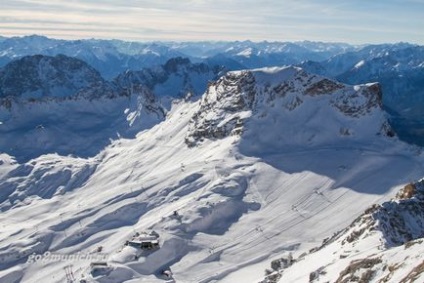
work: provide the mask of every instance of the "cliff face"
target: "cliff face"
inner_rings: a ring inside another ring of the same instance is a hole
[[[232,135],[241,135],[245,130],[245,124],[249,121],[261,121],[271,127],[277,120],[281,120],[281,131],[287,130],[293,130],[297,127],[306,126],[314,121],[321,121],[321,127],[325,128],[324,133],[332,130],[330,125],[332,117],[340,122],[336,132],[342,132],[346,135],[362,134],[353,121],[365,117],[372,119],[375,133],[379,133],[383,127],[389,129],[381,108],[381,90],[379,84],[371,84],[355,86],[350,86],[319,76],[309,74],[298,68],[289,67],[281,69],[261,69],[250,71],[244,71],[230,72],[209,86],[200,103],[199,111],[192,118],[189,132],[186,139],[187,144],[192,145],[205,139],[217,139]],[[301,116],[299,111],[303,111]]]
[[[121,74],[114,79],[114,83],[120,87],[129,88],[135,85],[142,85],[148,88],[159,97],[168,96],[176,98],[181,98],[194,96],[198,96],[203,94],[209,81],[218,79],[219,75],[223,72],[223,68],[217,66],[211,67],[203,63],[191,63],[189,59],[178,57],[169,60],[163,65],[151,68],[146,68],[139,71],[127,71]]]

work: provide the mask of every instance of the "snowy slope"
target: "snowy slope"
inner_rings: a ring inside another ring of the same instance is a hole
[[[200,95],[206,89],[208,82],[216,77],[222,69],[211,68],[204,64],[193,64],[187,59],[178,58],[169,60],[165,65],[136,72],[130,71],[124,73],[111,82],[106,81],[92,68],[80,60],[60,55],[54,57],[37,55],[26,57],[10,63],[0,71],[0,89],[6,97],[0,100],[0,132],[4,138],[0,140],[0,150],[15,156],[20,162],[48,153],[71,154],[81,157],[93,157],[113,140],[121,137],[132,138],[140,131],[149,128],[165,118],[166,112],[163,105],[168,105],[172,99]]]
[[[175,282],[257,282],[263,279],[263,272],[272,260],[290,253],[302,253],[317,245],[326,237],[344,228],[372,204],[388,200],[406,183],[421,176],[423,157],[416,148],[403,144],[395,137],[389,137],[384,113],[380,107],[379,89],[377,85],[348,86],[290,67],[229,73],[211,85],[199,101],[174,101],[165,119],[129,138],[116,139],[94,157],[86,158],[48,154],[26,161],[17,162],[8,154],[2,153],[0,165],[1,202],[0,275],[0,282],[62,282],[70,278],[96,282],[172,282],[160,273],[170,268]],[[159,234],[159,249],[144,252],[124,244],[137,232],[154,231]],[[107,266],[90,269],[90,263],[105,261]],[[55,260],[51,255],[65,255]]]
[[[139,131],[151,127],[165,118],[164,110],[157,101],[153,98],[148,90],[140,89],[135,94],[119,96],[116,92],[112,92],[113,97],[103,97],[90,100],[84,97],[79,97],[71,99],[51,99],[40,101],[12,100],[4,100],[0,108],[0,133],[2,137],[0,141],[0,150],[13,156],[19,161],[26,161],[47,153],[57,153],[61,155],[72,155],[82,157],[94,156],[113,140],[123,137],[134,137]]]
[[[278,272],[281,282],[318,282],[355,282],[362,280],[361,282],[420,282],[424,281],[423,256],[424,219],[423,202],[423,180],[412,184],[406,185],[394,199],[379,205],[371,206],[347,228],[326,239],[321,247],[312,250],[294,262],[292,266],[283,271]]]

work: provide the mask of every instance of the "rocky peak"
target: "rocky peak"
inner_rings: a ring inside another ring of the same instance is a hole
[[[106,83],[97,71],[83,61],[63,55],[52,56],[36,55],[31,56],[27,56],[9,63],[0,70],[0,97],[15,97],[30,98],[53,97],[68,97],[73,95],[82,89]]]
[[[169,60],[163,65],[163,69],[168,73],[174,73],[178,71],[179,67],[184,66],[191,64],[190,60],[187,58],[177,57]]]
[[[297,67],[286,67],[284,68],[272,68],[230,72],[215,82],[210,84],[200,103],[199,111],[192,118],[189,133],[186,140],[188,145],[192,145],[206,138],[220,138],[235,134],[242,134],[244,126],[244,121],[250,117],[261,119],[270,119],[269,111],[276,107],[282,107],[272,119],[274,124],[277,120],[284,119],[286,124],[289,119],[282,118],[289,115],[299,123],[309,114],[302,115],[297,119],[295,113],[289,114],[305,104],[306,111],[312,111],[310,115],[317,115],[317,110],[321,108],[333,113],[335,119],[339,119],[340,113],[347,120],[359,118],[368,115],[381,108],[381,90],[379,84],[371,84],[355,86],[349,86],[320,76],[309,74]],[[326,115],[318,119],[324,119],[322,124],[326,124],[330,116]],[[382,121],[377,121],[379,131],[383,128]],[[347,121],[344,124],[355,124]],[[348,129],[349,134],[354,131]],[[384,120],[382,113],[380,119]],[[383,123],[386,127],[388,123]]]
[[[206,90],[208,82],[217,78],[218,75],[223,69],[217,66],[211,67],[204,63],[191,63],[189,59],[180,57],[179,57],[168,60],[164,65],[152,68],[148,68],[138,71],[128,71],[115,78],[114,82],[119,86],[132,85],[143,85],[159,96],[184,97],[188,94],[195,95],[200,95]]]
[[[217,81],[210,84],[200,103],[200,108],[192,118],[188,137],[186,139],[186,143],[191,146],[204,139],[222,138],[232,134],[241,134],[242,126],[242,122],[246,117],[243,115],[252,109],[255,97],[255,88],[256,80],[251,71],[241,71],[239,72],[231,72],[222,77]]]

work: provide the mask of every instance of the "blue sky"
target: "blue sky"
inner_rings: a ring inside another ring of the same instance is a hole
[[[424,0],[309,0],[133,0],[0,0],[0,35],[7,36],[39,34],[51,37],[72,39],[81,38],[111,38],[140,41],[163,40],[191,41],[208,40],[298,41],[303,40],[361,43],[374,43],[408,41],[414,43],[424,44]]]

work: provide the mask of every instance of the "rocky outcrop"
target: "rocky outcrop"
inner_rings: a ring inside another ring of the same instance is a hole
[[[243,112],[248,111],[252,109],[256,93],[256,82],[252,72],[248,71],[229,73],[214,83],[210,84],[207,91],[200,102],[200,108],[192,118],[190,126],[189,135],[186,139],[186,143],[190,146],[195,145],[197,141],[205,139],[218,139],[223,138],[232,134],[242,134],[242,129],[243,121],[246,117]]]
[[[348,227],[324,241],[322,246],[313,251],[317,251],[339,240],[342,246],[354,243],[366,238],[375,233],[379,233],[384,247],[388,248],[402,245],[417,239],[424,238],[424,178],[418,182],[407,184],[397,195],[393,200],[371,206]]]
[[[222,68],[217,66],[213,67],[203,63],[191,63],[189,59],[178,57],[168,60],[164,65],[153,68],[148,68],[138,71],[128,71],[120,75],[114,79],[114,83],[121,87],[126,87],[136,85],[142,85],[148,88],[158,96],[169,96],[179,98],[190,96],[203,94],[207,87],[209,81],[217,79],[218,75],[224,70]]]
[[[375,83],[373,84],[369,84],[358,87],[357,92],[342,92],[338,95],[333,97],[331,100],[332,105],[334,105],[338,110],[346,115],[354,117],[359,117],[370,113],[374,109],[381,109],[382,105],[382,94],[381,89],[379,84]]]
[[[309,275],[309,282],[397,282],[421,282],[424,271],[422,260],[422,252],[424,248],[424,178],[416,182],[405,185],[398,193],[394,199],[370,207],[346,228],[325,239],[321,246],[314,248],[292,260],[294,268],[298,271],[299,265],[311,269]],[[263,282],[286,282],[284,275],[290,267],[279,266],[272,269],[271,277],[267,276]],[[323,260],[317,262],[317,257]]]
[[[373,122],[377,123],[375,132],[390,136],[390,128],[383,117],[381,106],[381,90],[379,84],[371,84],[355,86],[348,86],[332,80],[315,75],[309,74],[299,68],[293,67],[264,69],[230,72],[215,82],[210,84],[200,103],[199,109],[191,119],[189,132],[185,141],[190,147],[206,139],[218,139],[233,135],[241,135],[244,131],[245,121],[249,118],[265,119],[268,115],[269,110],[275,107],[281,107],[281,113],[275,115],[283,117],[301,107],[306,102],[311,113],[302,115],[298,119],[305,119],[305,116],[314,115],[318,112],[310,110],[324,107],[329,112],[338,112],[348,120],[370,115],[374,110],[379,111],[381,117]],[[355,131],[348,128],[340,128],[336,129],[342,136],[353,136]],[[274,117],[273,122],[283,118]],[[317,119],[330,119],[327,117],[317,117]],[[292,119],[296,119],[294,113]]]

